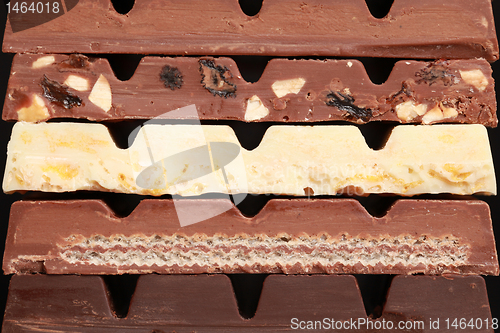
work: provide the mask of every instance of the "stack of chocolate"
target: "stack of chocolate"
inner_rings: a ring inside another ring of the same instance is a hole
[[[5,193],[40,191],[37,200],[21,200],[12,205],[3,264],[4,274],[13,274],[3,326],[5,332],[65,331],[80,332],[223,332],[282,331],[295,329],[428,332],[464,329],[491,332],[499,325],[490,312],[483,275],[499,275],[499,267],[488,204],[469,195],[496,195],[494,168],[486,127],[497,127],[496,102],[490,62],[497,60],[499,55],[490,0],[458,0],[440,5],[430,0],[395,0],[389,13],[380,18],[373,17],[364,1],[288,0],[266,1],[254,16],[244,15],[237,0],[137,1],[130,13],[118,14],[110,0],[51,1],[52,19],[40,25],[38,13],[10,12],[2,50],[15,53],[2,118],[14,122],[2,186]],[[355,277],[347,274],[395,274],[380,318],[367,317]],[[256,313],[252,319],[241,318],[228,274],[277,273],[265,278]],[[110,275],[140,274],[128,309],[121,316],[110,298]],[[116,77],[107,59],[109,53],[157,55],[142,58],[132,78],[124,82]],[[273,56],[257,83],[246,82],[232,56],[263,56]],[[371,81],[359,57],[399,58],[386,82],[379,85]],[[123,193],[128,196],[147,195],[126,217],[115,213],[102,199],[101,192]],[[245,123],[270,123],[257,148],[245,150],[233,129]],[[378,150],[369,148],[361,132],[366,123],[397,124]],[[359,203],[359,197],[400,196],[384,214],[373,216]],[[274,195],[254,217],[246,216],[235,206],[251,195]],[[405,198],[417,195],[434,195],[427,198]]]

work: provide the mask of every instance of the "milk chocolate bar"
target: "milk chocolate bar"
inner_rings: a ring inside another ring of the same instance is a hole
[[[130,216],[119,218],[102,201],[94,200],[66,201],[18,201],[12,206],[3,267],[5,273],[93,274],[196,273],[276,273],[299,274],[321,273],[432,274],[456,273],[463,274],[500,274],[488,205],[480,201],[420,200],[398,200],[384,217],[372,217],[355,199],[272,199],[256,217],[244,217],[228,199],[175,200],[161,199],[142,201]]]
[[[79,55],[37,55],[23,54],[15,56],[2,119],[36,122],[54,118],[83,118],[99,121],[113,119],[146,119],[168,115],[170,111],[192,104],[196,105],[198,119],[223,120],[290,122],[306,122],[340,120],[362,123],[373,121],[393,121],[403,123],[478,123],[493,127],[497,126],[496,103],[491,67],[485,60],[455,60],[430,62],[416,61],[398,61],[386,83],[377,86],[371,82],[361,62],[354,60],[299,60],[271,59],[258,83],[249,83],[243,79],[235,62],[229,58],[170,58],[144,57],[132,78],[124,82],[116,78],[107,60]]]
[[[392,281],[381,318],[375,319],[367,317],[356,281],[353,276],[270,276],[265,279],[255,317],[244,320],[239,314],[229,278],[223,275],[175,276],[164,276],[152,275],[139,277],[127,317],[118,319],[110,305],[111,301],[104,282],[100,277],[84,276],[39,276],[14,276],[11,281],[4,323],[3,332],[38,332],[42,331],[101,332],[278,332],[312,328],[324,332],[333,330],[347,332],[353,329],[358,332],[444,332],[453,330],[453,320],[464,318],[474,332],[494,332],[484,279],[480,277],[445,276],[396,276]]]
[[[381,19],[373,17],[363,1],[341,0],[337,1],[319,0],[304,1],[300,0],[269,1],[263,4],[259,13],[251,18],[242,12],[237,0],[192,0],[188,2],[153,0],[136,2],[133,9],[126,15],[117,13],[109,0],[79,0],[77,5],[56,18],[47,16],[47,23],[41,24],[37,21],[28,30],[29,20],[39,20],[42,15],[29,15],[11,12],[4,36],[3,51],[15,53],[122,53],[196,55],[229,55],[244,54],[286,56],[394,57],[399,58],[485,58],[491,61],[498,59],[498,47],[490,0],[456,0],[439,4],[432,0],[401,0],[395,1],[388,16]]]
[[[384,148],[376,151],[369,148],[358,128],[351,126],[273,126],[268,129],[259,147],[250,151],[242,148],[232,129],[228,126],[147,124],[133,131],[129,138],[130,148],[120,149],[116,147],[106,127],[100,124],[74,123],[43,123],[35,124],[19,122],[14,125],[8,149],[8,156],[3,185],[4,192],[32,191],[61,192],[83,190],[92,190],[153,195],[170,194],[192,196],[208,193],[235,193],[306,195],[333,195],[341,193],[360,195],[368,193],[395,193],[409,196],[423,193],[484,194],[496,194],[496,185],[493,165],[486,128],[481,125],[398,126],[393,131]]]

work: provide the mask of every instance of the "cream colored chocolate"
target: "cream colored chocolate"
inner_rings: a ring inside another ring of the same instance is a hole
[[[21,122],[14,126],[8,149],[8,157],[3,186],[5,192],[32,190],[58,192],[82,190],[95,190],[155,195],[172,194],[191,196],[212,192],[227,193],[268,193],[292,195],[330,195],[347,191],[351,194],[378,193],[394,193],[404,195],[413,195],[425,193],[483,194],[497,194],[493,164],[486,129],[481,125],[400,126],[394,129],[385,147],[378,151],[370,150],[358,129],[353,126],[274,126],[268,129],[259,147],[251,151],[240,148],[238,140],[231,128],[226,126],[167,125],[146,125],[139,130],[130,148],[120,149],[116,147],[105,126],[99,124],[53,123],[30,124]]]

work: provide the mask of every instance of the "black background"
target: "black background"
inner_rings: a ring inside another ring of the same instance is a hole
[[[0,250],[3,254],[5,236],[7,231],[9,214],[11,204],[15,201],[20,200],[23,196],[19,194],[7,195],[0,193]],[[493,318],[500,318],[500,277],[492,277],[485,277],[487,285],[491,309]],[[3,100],[6,91],[13,55],[0,53],[0,111],[3,107]],[[4,122],[0,120],[0,174],[3,175],[5,163],[7,143],[9,139],[13,123]],[[500,197],[481,197],[481,200],[487,201],[490,206],[493,220],[493,225],[496,236],[497,248],[500,241],[500,209],[499,205],[500,201]],[[493,157],[496,166],[497,176],[500,164],[500,128],[495,129],[488,129]],[[0,313],[3,314],[7,297],[8,287],[10,276],[6,276],[0,275]],[[0,40],[3,40],[3,32],[5,27],[6,13],[3,3],[0,2]],[[494,77],[496,82],[500,82],[500,61],[492,64]],[[500,2],[494,1],[493,6],[495,17],[500,20]],[[372,286],[376,285],[377,281],[385,281],[374,276]],[[257,61],[260,63],[267,61],[268,59],[261,58]],[[496,22],[497,31],[500,31],[498,21]],[[496,91],[498,96],[499,91],[497,87]],[[257,280],[261,281],[262,277]],[[248,62],[248,57],[245,62]]]

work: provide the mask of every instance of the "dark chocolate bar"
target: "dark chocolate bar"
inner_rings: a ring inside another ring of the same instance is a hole
[[[251,17],[245,15],[241,10],[237,0],[192,0],[188,2],[151,0],[136,2],[133,9],[125,15],[117,13],[109,0],[80,0],[74,8],[46,23],[22,30],[15,25],[17,20],[30,27],[29,20],[39,20],[40,16],[11,12],[4,38],[3,51],[17,53],[122,53],[196,55],[226,55],[245,54],[287,56],[313,56],[428,58],[471,58],[482,57],[492,61],[498,59],[498,48],[490,0],[456,0],[437,4],[434,0],[396,0],[386,18],[378,19],[371,15],[364,1],[340,0],[336,1],[320,0],[288,0],[264,2],[259,13]]]
[[[499,275],[499,269],[488,204],[478,201],[400,200],[382,218],[372,217],[355,199],[319,199],[271,200],[255,218],[244,217],[230,201],[222,199],[174,200],[143,200],[128,217],[118,218],[103,202],[96,200],[64,201],[21,201],[14,203],[12,207],[3,265],[4,273],[95,274],[154,273],[276,273],[299,274],[320,273],[433,274],[450,273]]]
[[[229,278],[222,275],[210,276],[164,276],[152,275],[140,277],[132,299],[129,311],[125,318],[116,318],[104,282],[100,277],[78,276],[14,276],[11,281],[3,328],[2,332],[69,332],[256,332],[275,332],[314,329],[321,332],[331,331],[382,332],[447,332],[456,330],[462,325],[474,332],[493,332],[493,327],[498,327],[498,322],[492,320],[483,277],[438,276],[396,276],[392,281],[382,315],[378,320],[367,317],[356,281],[353,276],[269,276],[265,280],[255,316],[251,319],[243,319],[239,314]]]
[[[359,123],[374,121],[393,121],[403,123],[477,123],[493,127],[497,125],[496,102],[490,64],[484,60],[455,60],[430,62],[400,61],[396,63],[387,82],[381,85],[372,84],[362,64],[356,60],[298,60],[276,59],[271,60],[258,83],[247,83],[242,77],[235,62],[229,58],[169,58],[145,57],[132,78],[125,82],[116,78],[106,59],[88,58],[82,55],[32,55],[24,54],[15,56],[3,113],[3,120],[41,121],[54,118],[84,118],[92,120],[127,119],[145,119],[169,116],[169,112],[191,104],[196,104],[199,119],[288,122],[306,122],[344,120]]]

